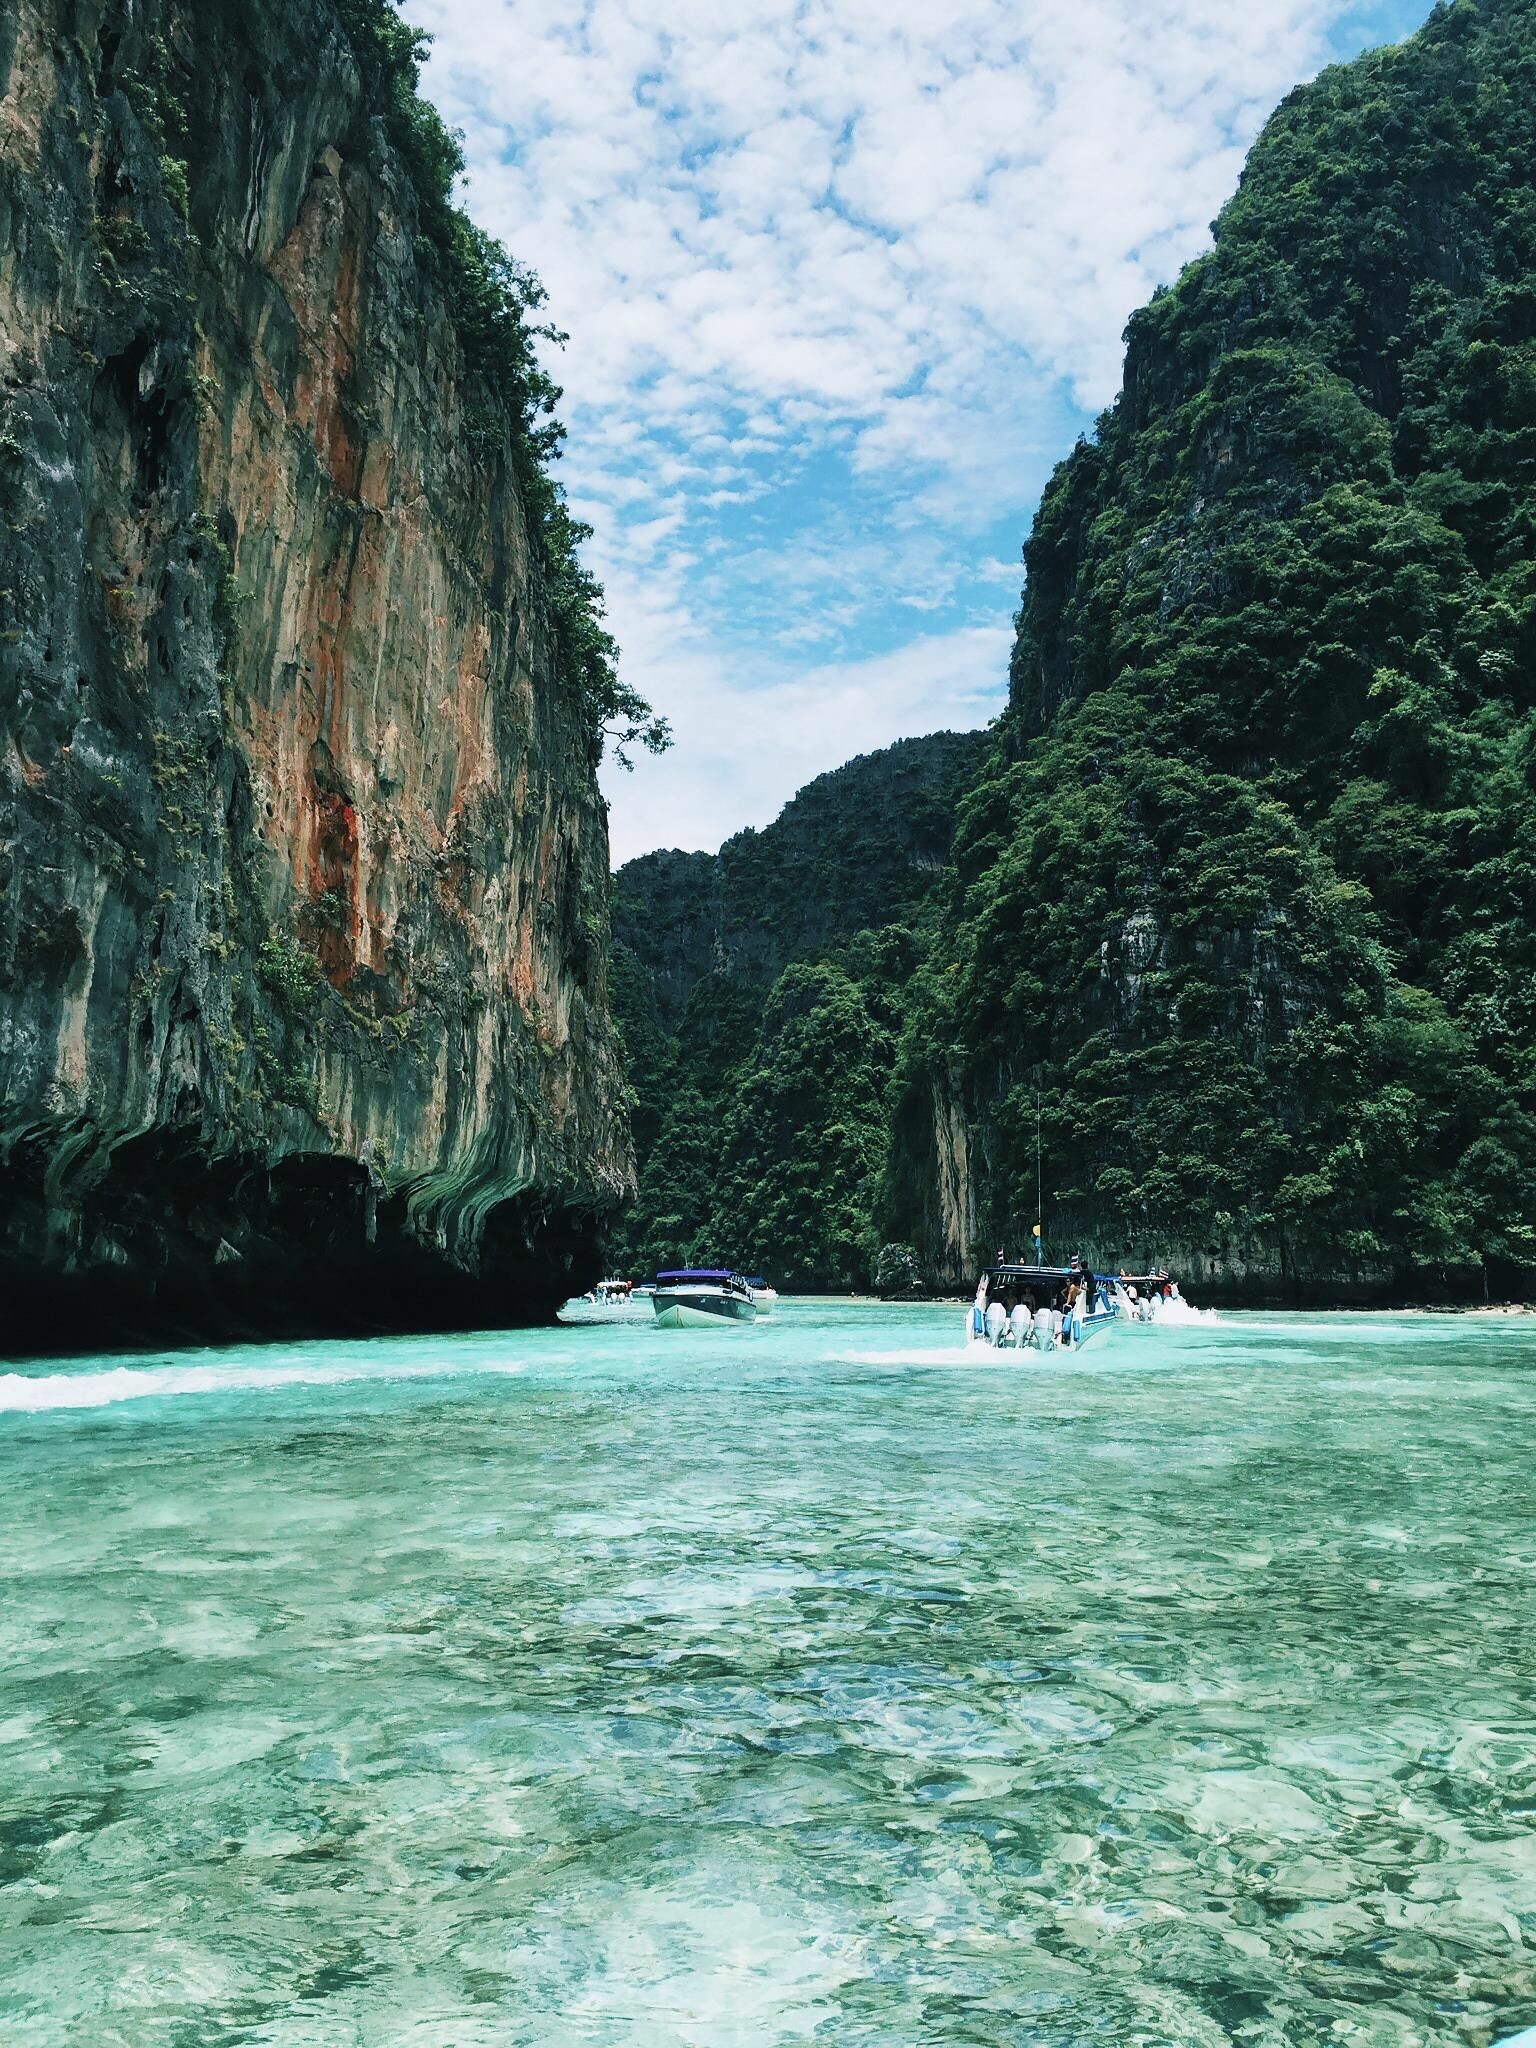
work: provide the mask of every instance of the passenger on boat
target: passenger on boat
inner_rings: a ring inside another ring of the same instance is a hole
[[[1095,1303],[1095,1280],[1091,1269],[1080,1252],[1071,1255],[1069,1264],[1073,1278],[1068,1285],[1074,1292],[1074,1308],[1075,1336],[1080,1340],[1083,1317],[1093,1312]]]

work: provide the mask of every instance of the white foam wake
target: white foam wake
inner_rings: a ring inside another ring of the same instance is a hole
[[[1207,1326],[1218,1323],[1223,1320],[1215,1309],[1200,1309],[1184,1301],[1164,1302],[1151,1320],[1153,1326],[1175,1327],[1186,1326]]]
[[[483,1374],[515,1375],[526,1369],[518,1363],[470,1363],[446,1360],[432,1363],[386,1365],[357,1362],[315,1362],[249,1367],[202,1365],[110,1368],[99,1372],[48,1375],[0,1374],[0,1412],[35,1413],[58,1409],[87,1409],[129,1400],[337,1384],[369,1380],[381,1382]]]
[[[1000,1348],[984,1344],[957,1344],[941,1349],[932,1348],[865,1351],[847,1354],[848,1362],[861,1365],[884,1366],[940,1366],[1014,1364],[1039,1355],[1010,1348]]]

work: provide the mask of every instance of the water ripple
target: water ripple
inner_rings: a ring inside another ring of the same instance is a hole
[[[56,1363],[3,1376],[6,1598],[0,1605],[0,2038],[46,2048],[779,2048],[1005,2048],[1483,2048],[1536,2022],[1536,1556],[1529,1511],[1536,1333],[1462,1318],[1246,1318],[1117,1340],[1069,1365],[970,1370],[953,1343],[957,1312],[793,1305],[745,1336],[583,1331]]]

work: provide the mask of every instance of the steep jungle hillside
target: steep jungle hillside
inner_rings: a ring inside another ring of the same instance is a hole
[[[513,1320],[555,1300],[633,1171],[607,998],[607,833],[594,773],[607,732],[657,743],[665,736],[616,678],[599,595],[574,553],[580,535],[550,477],[556,393],[535,361],[539,286],[450,204],[458,146],[415,91],[420,41],[384,0],[20,0],[0,11],[0,1272],[7,1349],[235,1330]]]
[[[1536,1250],[1536,0],[1456,0],[1408,43],[1329,71],[1288,99],[1268,124],[1215,231],[1215,248],[1131,320],[1122,395],[1053,477],[1028,544],[1009,713],[956,828],[956,897],[907,1029],[886,1230],[916,1239],[931,1265],[962,1270],[978,1246],[1019,1238],[1033,1220],[1035,1089],[1045,1102],[1047,1240],[1111,1257],[1162,1254],[1227,1291],[1419,1295],[1510,1280]]]
[[[612,1263],[637,1270],[676,1259],[720,1259],[769,1268],[780,1283],[804,1287],[868,1285],[875,1267],[879,1194],[888,1148],[893,1064],[912,978],[932,943],[957,799],[981,761],[980,735],[939,733],[854,760],[805,787],[768,829],[740,833],[714,854],[654,853],[626,864],[615,877],[613,1001],[629,1052],[639,1196],[608,1239]]]

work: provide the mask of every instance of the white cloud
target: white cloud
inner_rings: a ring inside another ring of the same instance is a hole
[[[680,814],[677,789],[666,772],[626,779],[615,766],[603,775],[611,798],[614,864],[657,846],[716,847],[736,830],[767,824],[798,789],[815,776],[855,755],[943,724],[960,730],[979,726],[998,709],[997,678],[1005,667],[1012,630],[1006,621],[910,639],[890,653],[803,667],[791,678],[756,688],[741,688],[713,649],[669,635],[664,663],[669,703],[687,736],[687,754],[680,761],[688,808]],[[663,615],[654,622],[665,632],[669,623]]]
[[[566,487],[590,523],[628,678],[675,722],[677,751],[610,782],[619,852],[656,842],[709,845],[850,752],[920,729],[981,720],[1001,699],[1011,605],[998,559],[1081,420],[1113,396],[1127,314],[1201,247],[1265,110],[1351,35],[1351,0],[767,0],[404,0],[407,13],[437,37],[425,85],[467,137],[470,210],[544,277],[555,319],[573,338],[557,372],[567,391]],[[1428,5],[1391,0],[1409,27]]]

